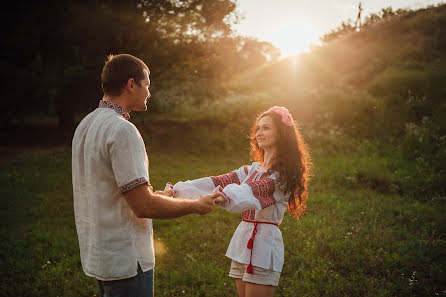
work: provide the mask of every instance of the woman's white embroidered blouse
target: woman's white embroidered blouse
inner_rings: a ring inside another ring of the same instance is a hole
[[[242,167],[229,173],[218,176],[207,177],[176,183],[173,187],[174,195],[185,198],[194,199],[199,196],[211,193],[219,190],[228,201],[224,208],[231,212],[242,213],[242,219],[252,221],[269,222],[279,225],[282,221],[288,202],[288,198],[277,184],[278,173],[267,175],[266,171],[259,169],[260,163],[255,162],[251,165]],[[284,249],[282,235],[280,229],[272,224],[258,224],[257,231],[252,252],[252,265],[263,268],[281,272],[284,259]],[[247,248],[247,244],[252,235],[255,224],[242,221],[237,228],[227,249],[226,256],[240,263],[249,264],[251,259],[251,250]]]

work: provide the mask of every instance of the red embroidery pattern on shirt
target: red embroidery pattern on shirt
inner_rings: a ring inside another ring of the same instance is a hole
[[[275,203],[276,201],[273,195],[275,188],[275,183],[273,179],[267,177],[265,173],[260,173],[256,170],[249,178],[246,183],[246,184],[250,186],[253,192],[253,194],[259,201],[262,207],[262,209],[267,207]]]
[[[248,169],[246,165],[244,167],[244,171],[247,176],[248,173]]]
[[[250,210],[245,210],[247,211],[243,211],[242,214],[242,218],[245,219],[249,220],[250,218]]]
[[[253,208],[251,211],[250,209],[249,220],[254,220],[255,218],[255,211]]]
[[[260,180],[264,178],[268,178],[267,177],[265,172],[261,172],[257,170],[255,170],[249,177],[246,182],[251,182]]]
[[[124,193],[142,184],[148,183],[147,179],[144,177],[140,178],[138,178],[124,185],[119,188],[120,192],[120,193]]]
[[[255,210],[253,209],[251,210],[247,210],[242,212],[242,218],[248,220],[254,220],[255,218]]]
[[[130,118],[130,116],[128,112],[117,104],[109,101],[100,100],[99,105],[99,107],[111,108],[121,115],[127,120],[131,119]]]
[[[217,176],[211,176],[211,178],[213,182],[215,187],[221,186],[223,188],[230,184],[234,184],[233,183],[240,185],[240,182],[238,177],[236,173],[234,172],[230,172],[230,173]]]

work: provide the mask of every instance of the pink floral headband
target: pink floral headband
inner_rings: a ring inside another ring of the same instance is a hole
[[[273,113],[273,112],[278,114],[281,116],[282,120],[283,123],[288,126],[293,126],[293,120],[292,116],[289,112],[288,109],[282,106],[273,106],[264,113],[266,114]]]

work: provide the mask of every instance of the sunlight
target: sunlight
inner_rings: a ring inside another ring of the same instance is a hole
[[[154,251],[156,256],[161,256],[167,253],[167,249],[163,242],[159,239],[154,239]]]
[[[281,49],[282,53],[284,57],[296,54],[303,51],[309,51],[311,45],[316,45],[320,43],[318,38],[320,34],[317,33],[309,24],[305,24],[301,22],[297,21],[285,21],[277,26],[275,30],[273,30],[270,38],[269,39],[274,45]]]

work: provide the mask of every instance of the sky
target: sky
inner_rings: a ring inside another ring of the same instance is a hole
[[[268,41],[277,47],[281,49],[283,56],[293,55],[299,52],[309,50],[310,44],[319,44],[319,37],[338,27],[342,22],[348,19],[356,20],[359,0],[242,0],[237,0],[238,12],[243,17],[238,24],[234,25],[236,33],[246,36],[251,36],[261,40]],[[362,0],[362,20],[371,13],[377,13],[382,9],[390,6],[395,10],[400,8],[411,9],[423,8],[429,5],[435,5],[446,2],[443,0]],[[290,36],[298,36],[293,38]]]

